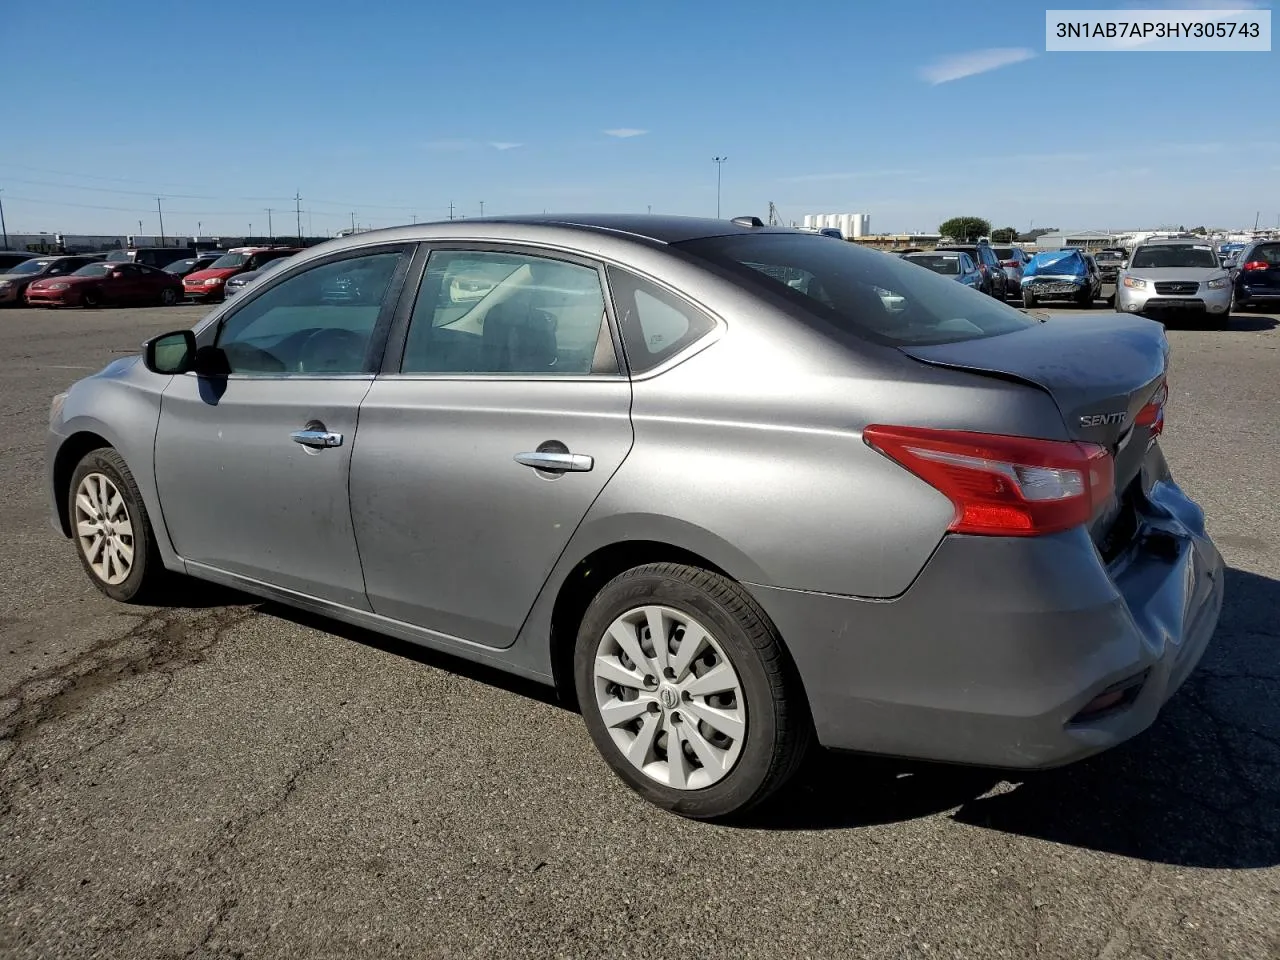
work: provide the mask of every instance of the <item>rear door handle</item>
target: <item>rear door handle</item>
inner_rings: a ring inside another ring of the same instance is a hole
[[[291,433],[291,439],[295,442],[304,446],[316,448],[327,448],[340,446],[343,439],[342,434],[319,430],[301,430]]]
[[[516,454],[513,459],[520,464],[536,469],[553,472],[585,472],[593,469],[595,459],[588,455],[568,453],[535,451]]]

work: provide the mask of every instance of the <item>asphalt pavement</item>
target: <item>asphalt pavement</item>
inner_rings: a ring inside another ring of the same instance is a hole
[[[748,823],[731,827],[691,823],[645,805],[604,767],[577,716],[555,704],[548,692],[502,674],[198,584],[163,608],[131,608],[108,601],[87,582],[71,546],[48,527],[42,449],[50,396],[153,334],[192,324],[202,308],[0,313],[0,528],[6,545],[0,571],[0,957],[320,957],[927,957],[1276,958],[1280,952],[1280,328],[1256,313],[1234,318],[1229,332],[1175,330],[1165,446],[1177,478],[1202,505],[1230,568],[1222,626],[1199,669],[1149,732],[1112,752],[1058,771],[1023,776],[878,759],[815,756],[796,786]]]

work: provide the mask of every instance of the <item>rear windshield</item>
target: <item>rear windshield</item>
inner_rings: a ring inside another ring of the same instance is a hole
[[[1163,244],[1139,247],[1134,253],[1129,265],[1131,269],[1146,268],[1216,268],[1220,265],[1212,247],[1206,244]]]
[[[171,273],[177,273],[193,266],[196,261],[192,259],[185,259],[176,261],[165,266],[164,271]]]
[[[210,265],[213,268],[230,268],[239,267],[243,265],[248,261],[248,257],[244,254],[238,253],[229,253],[220,257]]]
[[[998,259],[1005,260],[1010,260],[1014,258],[1013,248],[1009,247],[995,247],[993,249]]]
[[[954,276],[960,274],[960,254],[917,254],[903,258],[908,261],[925,267],[937,273]]]
[[[1249,262],[1265,262],[1271,265],[1280,265],[1280,244],[1266,244],[1254,248],[1249,255]]]
[[[850,243],[830,243],[828,239],[812,234],[769,233],[706,238],[675,244],[677,248],[734,274],[749,288],[778,296],[843,331],[892,345],[949,343],[999,335],[1035,325],[1038,321],[967,286],[915,266],[903,258],[866,249]]]

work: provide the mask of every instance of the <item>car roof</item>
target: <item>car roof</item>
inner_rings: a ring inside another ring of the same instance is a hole
[[[1196,237],[1183,237],[1181,238],[1152,238],[1140,242],[1139,246],[1179,245],[1183,246],[1188,245],[1202,245],[1208,247],[1212,247],[1212,243],[1207,239]]]

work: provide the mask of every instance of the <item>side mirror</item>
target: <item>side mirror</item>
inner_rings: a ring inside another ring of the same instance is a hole
[[[185,373],[193,369],[197,348],[194,334],[190,329],[164,334],[147,341],[144,346],[144,363],[147,369],[154,373],[172,375]]]

